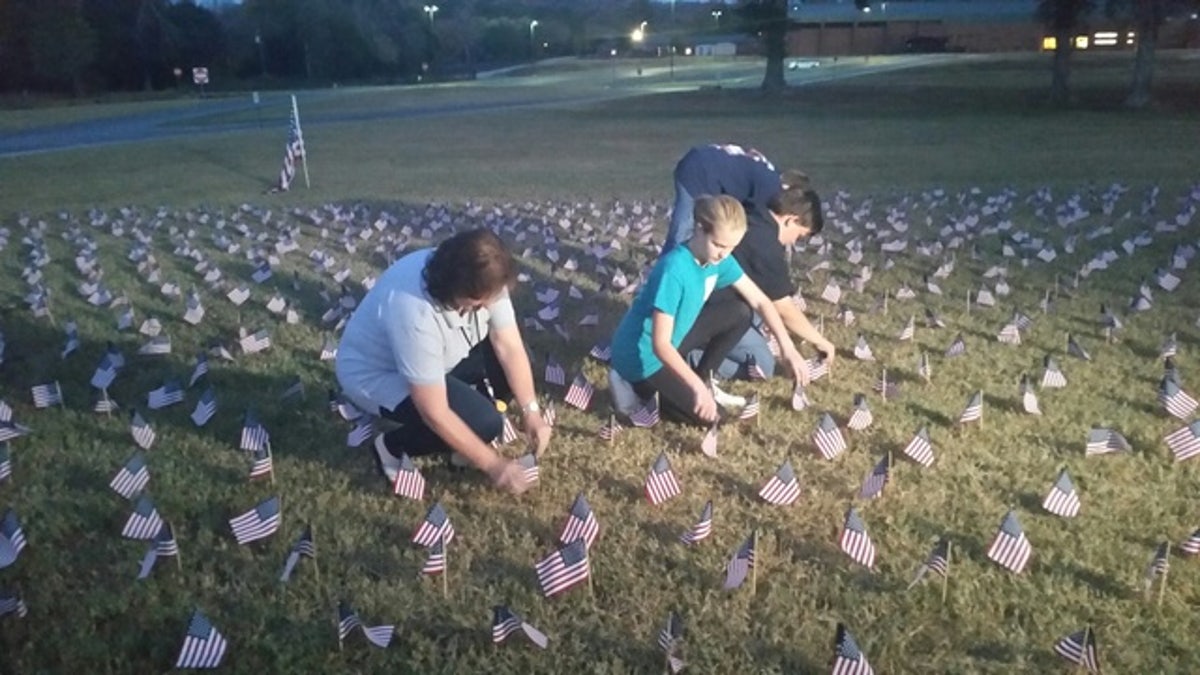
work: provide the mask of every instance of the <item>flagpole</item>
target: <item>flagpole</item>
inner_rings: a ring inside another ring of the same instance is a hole
[[[317,550],[315,532],[315,527],[310,523],[308,527],[311,538],[310,542],[313,549],[313,564],[318,584],[320,583],[320,572],[317,557]]]
[[[890,291],[885,289],[885,292],[883,302],[883,312],[884,316],[888,316],[888,309],[889,297]]]
[[[1168,577],[1169,570],[1170,546],[1169,543],[1166,547],[1165,552],[1163,568],[1161,576],[1157,605],[1160,609],[1163,603]]]
[[[303,142],[303,137],[298,110],[298,105],[295,95],[291,95],[292,108],[292,112],[296,125],[297,135],[300,140],[303,150],[300,157],[303,168],[305,178],[306,188],[311,188],[307,163],[307,148]]]
[[[942,599],[941,599],[943,606],[946,602],[948,589],[948,579],[950,574],[952,550],[952,541],[947,538],[946,563],[946,571],[943,576],[942,589]]]
[[[887,369],[883,367],[881,377],[881,395],[884,401],[887,402],[887,388],[888,384],[887,379]]]
[[[441,545],[443,553],[442,587],[442,589],[444,598],[448,598],[448,572],[449,568],[448,549],[446,542],[445,530],[443,529],[441,536]]]
[[[759,532],[757,528],[753,531],[752,540],[753,559],[751,562],[751,592],[752,598],[756,593],[756,585],[757,569],[760,562],[759,543]]]
[[[267,455],[271,461],[269,475],[271,485],[274,486],[275,482],[275,477],[273,456],[273,452],[271,447],[269,439],[266,444]]]
[[[966,313],[969,317],[971,310],[971,290],[968,288],[966,291]]]
[[[168,522],[168,525],[175,540],[176,555],[175,556],[177,564],[177,569],[182,572],[181,550],[178,544],[178,536],[177,532],[174,527],[171,527]]]

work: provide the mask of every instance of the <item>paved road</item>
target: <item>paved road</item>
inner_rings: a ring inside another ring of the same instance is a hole
[[[348,114],[330,113],[303,116],[305,127],[371,120],[499,111],[528,107],[571,106],[665,92],[694,90],[707,87],[752,88],[760,84],[764,65],[761,60],[739,59],[729,61],[679,58],[673,68],[663,59],[557,62],[523,70],[519,69],[469,82],[415,87],[373,88],[372,92],[395,90],[404,104]],[[0,135],[0,158],[154,140],[247,131],[261,128],[261,122],[243,120],[256,109],[249,96],[200,100],[193,105],[36,128]],[[790,86],[799,86],[945,62],[955,57],[939,55],[840,59],[837,63],[827,60],[818,68],[786,71]],[[426,91],[434,87],[468,92],[457,102],[414,105],[404,93]],[[334,97],[355,95],[361,88],[307,90],[297,95],[303,105]],[[262,108],[287,109],[287,94],[267,93],[262,96]],[[519,97],[490,95],[488,90],[520,88]],[[240,117],[242,121],[213,121],[225,115]]]

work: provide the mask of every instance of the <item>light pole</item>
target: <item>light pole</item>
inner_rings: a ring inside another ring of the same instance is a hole
[[[531,60],[536,60],[537,52],[535,37],[535,30],[539,23],[537,20],[531,20],[529,24],[531,55]]]
[[[719,9],[714,9],[711,13],[714,19],[716,28],[719,33],[720,27],[720,18],[723,14],[723,11]]]
[[[434,22],[434,15],[439,11],[439,7],[436,5],[424,5],[423,8],[424,12],[428,15],[430,23],[431,30]]]
[[[673,81],[674,75],[674,60],[676,35],[675,8],[676,0],[671,0],[671,18],[669,49],[670,54],[669,57],[670,62],[669,69],[669,78]]]

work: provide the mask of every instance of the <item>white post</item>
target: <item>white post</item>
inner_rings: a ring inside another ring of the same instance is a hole
[[[296,96],[292,94],[291,98],[293,119],[295,119],[297,135],[300,141],[303,152],[301,156],[301,160],[304,172],[306,188],[311,188],[307,163],[307,146],[304,144],[297,104]]]

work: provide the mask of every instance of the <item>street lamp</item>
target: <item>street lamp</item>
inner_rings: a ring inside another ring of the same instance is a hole
[[[423,10],[428,15],[431,26],[433,25],[435,13],[439,11],[439,7],[436,5],[424,5]]]
[[[714,9],[711,13],[714,19],[716,27],[719,32],[720,29],[720,18],[723,14],[723,11],[719,9]]]
[[[670,29],[669,54],[670,63],[669,70],[669,76],[672,81],[674,77],[674,59],[676,36],[675,8],[676,0],[671,0],[671,25]]]
[[[535,59],[537,55],[537,51],[535,37],[535,30],[539,23],[537,20],[531,20],[529,24],[530,41],[531,51],[531,58]]]
[[[639,26],[632,31],[631,36],[631,40],[636,43],[640,43],[644,40],[648,23],[647,21],[642,21]]]

